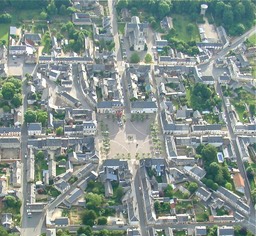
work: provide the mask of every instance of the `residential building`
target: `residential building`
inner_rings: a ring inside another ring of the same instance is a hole
[[[1,224],[2,224],[4,228],[9,229],[10,229],[13,223],[12,216],[12,214],[10,213],[2,213],[1,216]]]
[[[28,126],[28,135],[31,136],[37,136],[42,134],[42,124],[40,123],[29,123]]]
[[[217,232],[217,236],[234,236],[234,227],[232,226],[218,226]]]
[[[86,13],[73,13],[72,17],[72,21],[74,24],[75,25],[92,25],[92,20],[90,14]]]
[[[244,180],[240,173],[234,173],[233,176],[233,180],[236,191],[241,192],[239,193],[244,193],[245,189],[245,185]]]
[[[200,180],[206,175],[206,171],[200,167],[196,165],[192,166],[194,167],[189,166],[185,166],[184,168],[184,172],[191,176],[192,177],[199,181]]]
[[[157,107],[156,102],[139,101],[136,101],[131,103],[131,113],[147,113],[145,114],[156,113],[157,111]]]
[[[210,192],[203,187],[200,187],[196,192],[195,194],[202,200],[206,202],[211,196],[211,192]]]
[[[104,101],[97,103],[97,113],[110,113],[114,114],[118,112],[122,112],[124,108],[124,105],[119,101]]]
[[[207,230],[206,226],[196,226],[195,229],[195,236],[207,236]]]

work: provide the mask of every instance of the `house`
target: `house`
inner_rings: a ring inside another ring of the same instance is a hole
[[[12,219],[12,214],[10,213],[5,213],[1,214],[1,222],[4,228],[9,229],[11,228],[13,222]]]
[[[24,45],[12,45],[14,46],[9,46],[9,55],[25,55],[27,52],[27,47]]]
[[[207,230],[206,226],[196,226],[195,229],[195,236],[206,236],[207,234]]]
[[[10,26],[10,36],[17,36],[18,35],[18,31],[17,27],[14,26]]]
[[[217,236],[234,236],[234,227],[232,226],[218,226],[217,232]]]
[[[20,136],[21,132],[21,128],[19,127],[0,127],[0,136]]]
[[[33,42],[33,44],[40,44],[41,40],[41,35],[39,34],[29,33],[25,33],[23,39],[24,37],[24,42],[29,41]]]
[[[185,166],[184,168],[184,172],[194,178],[199,181],[200,179],[201,181],[202,177],[203,179],[206,174],[205,170],[200,167],[196,165],[192,166],[194,167],[189,166]]]
[[[21,185],[21,165],[20,161],[15,161],[12,165],[13,170],[12,171],[12,183],[14,187],[20,187]]]
[[[90,14],[86,13],[73,13],[72,17],[72,21],[74,24],[75,25],[92,25],[92,20]]]
[[[237,54],[236,56],[238,61],[239,61],[240,66],[241,68],[245,68],[250,66],[250,64],[248,60],[245,55],[241,54]]]
[[[65,198],[63,202],[67,207],[71,208],[72,205],[81,197],[82,197],[84,192],[79,188],[74,189],[66,198]]]
[[[214,85],[215,84],[215,80],[214,80],[213,76],[203,76],[201,77],[202,83],[203,83],[207,85]]]
[[[164,17],[160,23],[161,28],[168,31],[169,30],[173,28],[173,25],[172,18],[167,16],[165,17]]]
[[[61,217],[57,218],[54,220],[55,226],[65,226],[69,225],[69,218],[67,217]]]
[[[200,187],[196,192],[195,194],[202,200],[206,202],[211,196],[211,192],[210,192],[203,187]]]
[[[148,24],[146,23],[140,23],[140,21],[139,17],[135,16],[134,15],[131,19],[131,23],[127,23],[125,27],[125,35],[128,39],[130,47],[133,47],[135,51],[143,51],[146,43],[146,39],[148,28]]]
[[[28,126],[28,134],[29,136],[40,135],[42,134],[42,124],[40,123],[29,123]]]
[[[157,111],[157,107],[156,102],[144,101],[136,101],[131,103],[131,113],[148,113],[146,114],[156,113]]]
[[[245,185],[244,180],[240,173],[235,173],[233,176],[233,180],[236,191],[241,192],[239,193],[244,193],[245,189],[244,191]]]
[[[97,105],[97,113],[112,113],[114,114],[118,112],[122,112],[124,108],[124,105],[119,101],[101,101],[103,102],[98,102]]]
[[[231,79],[230,75],[227,74],[227,73],[223,73],[225,74],[219,76],[218,80],[220,84],[228,84],[229,83]]]

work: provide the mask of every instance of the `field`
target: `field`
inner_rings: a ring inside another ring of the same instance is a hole
[[[176,37],[181,40],[185,42],[188,42],[193,40],[197,42],[201,41],[200,40],[198,29],[196,24],[192,22],[191,21],[188,16],[185,16],[173,14],[172,16],[173,18],[173,22],[174,28],[176,31]],[[190,24],[191,22],[194,26],[194,29],[192,33],[190,34],[188,33],[186,28],[188,24]]]
[[[25,20],[30,20],[34,19],[34,20],[38,19],[40,12],[39,10],[24,10],[20,11],[11,11],[6,13],[10,13],[12,15],[12,19],[11,23],[1,24],[0,25],[0,41],[3,40],[8,41],[8,37],[9,29],[10,26],[16,26],[21,27],[22,25],[22,21]]]
[[[248,38],[249,42],[255,45],[256,45],[256,34],[254,34]]]

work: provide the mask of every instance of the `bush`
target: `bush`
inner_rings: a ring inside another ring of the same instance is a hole
[[[106,225],[107,223],[107,218],[105,217],[100,217],[97,219],[98,225]]]
[[[139,57],[138,53],[133,53],[130,58],[130,63],[139,63],[140,61],[140,57]]]

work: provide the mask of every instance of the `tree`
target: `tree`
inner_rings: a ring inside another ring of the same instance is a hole
[[[53,0],[51,0],[48,5],[47,8],[47,13],[51,16],[53,16],[57,14],[57,9],[55,3],[55,1]]]
[[[120,185],[116,190],[116,196],[117,202],[121,202],[121,200],[123,196],[123,189]]]
[[[103,217],[100,217],[97,219],[98,225],[106,225],[107,223],[107,218],[102,216]]]
[[[154,208],[157,214],[158,213],[160,212],[161,205],[160,207],[160,202],[159,201],[155,201],[154,206]]]
[[[146,54],[144,61],[145,59],[145,63],[150,64],[148,63],[152,63],[152,56],[150,54]]]
[[[192,195],[198,188],[198,184],[195,182],[190,182],[188,188],[189,191]]]
[[[249,106],[249,110],[252,116],[254,116],[256,113],[256,108],[255,104],[250,104]]]
[[[22,104],[22,98],[20,94],[15,94],[12,100],[11,101],[12,105],[16,108],[21,106]]]
[[[15,197],[13,196],[6,196],[4,200],[5,200],[5,203],[7,207],[14,208],[16,207],[17,201]]]
[[[140,57],[138,53],[133,53],[130,58],[130,62],[133,63],[139,63],[140,61]]]
[[[189,35],[190,33],[190,36],[193,32],[194,30],[194,25],[191,23],[189,23],[186,27],[186,29]]]
[[[8,236],[8,233],[4,227],[0,226],[0,235],[3,236]]]
[[[81,226],[77,231],[78,236],[82,235],[80,234],[85,234],[87,236],[92,235],[92,230],[90,226]]]
[[[167,15],[170,11],[170,4],[167,3],[167,1],[159,1],[158,8],[158,15],[159,19],[161,19]]]
[[[101,206],[103,202],[103,200],[102,195],[100,195],[92,193],[88,193],[85,198],[86,198],[87,204],[87,208],[90,209],[96,209],[100,207],[101,207]]]
[[[95,212],[96,211],[90,210],[85,210],[82,215],[82,221],[84,225],[85,225],[93,226],[95,223],[95,219],[96,221],[97,216]]]
[[[37,120],[37,116],[36,112],[31,110],[32,109],[28,109],[25,113],[24,116],[25,122],[28,123],[32,123],[36,121]]]
[[[172,198],[173,196],[173,189],[172,185],[169,184],[164,190],[164,194],[166,198],[167,197]]]
[[[45,126],[48,119],[48,113],[47,112],[42,110],[38,110],[36,114],[37,118],[37,121],[41,123],[42,123],[43,126]]]
[[[232,184],[228,182],[225,184],[225,188],[231,191],[232,191]]]
[[[15,87],[13,83],[9,82],[5,82],[3,85],[2,90],[2,94],[4,99],[6,100],[10,100],[14,97],[15,91]]]
[[[56,130],[56,135],[59,136],[63,135],[63,127],[58,127]]]
[[[39,16],[39,19],[44,20],[46,20],[48,16],[46,12],[44,11],[42,11]]]
[[[38,158],[39,160],[44,159],[44,155],[45,156],[43,151],[38,151],[36,155],[35,155],[37,160]]]
[[[206,164],[206,165],[211,163],[215,161],[217,156],[217,151],[216,147],[215,147],[212,145],[208,144],[204,146],[202,150],[202,154],[201,154],[203,159]]]
[[[249,180],[253,180],[255,175],[255,173],[252,167],[251,166],[247,167],[246,172],[246,173]]]

